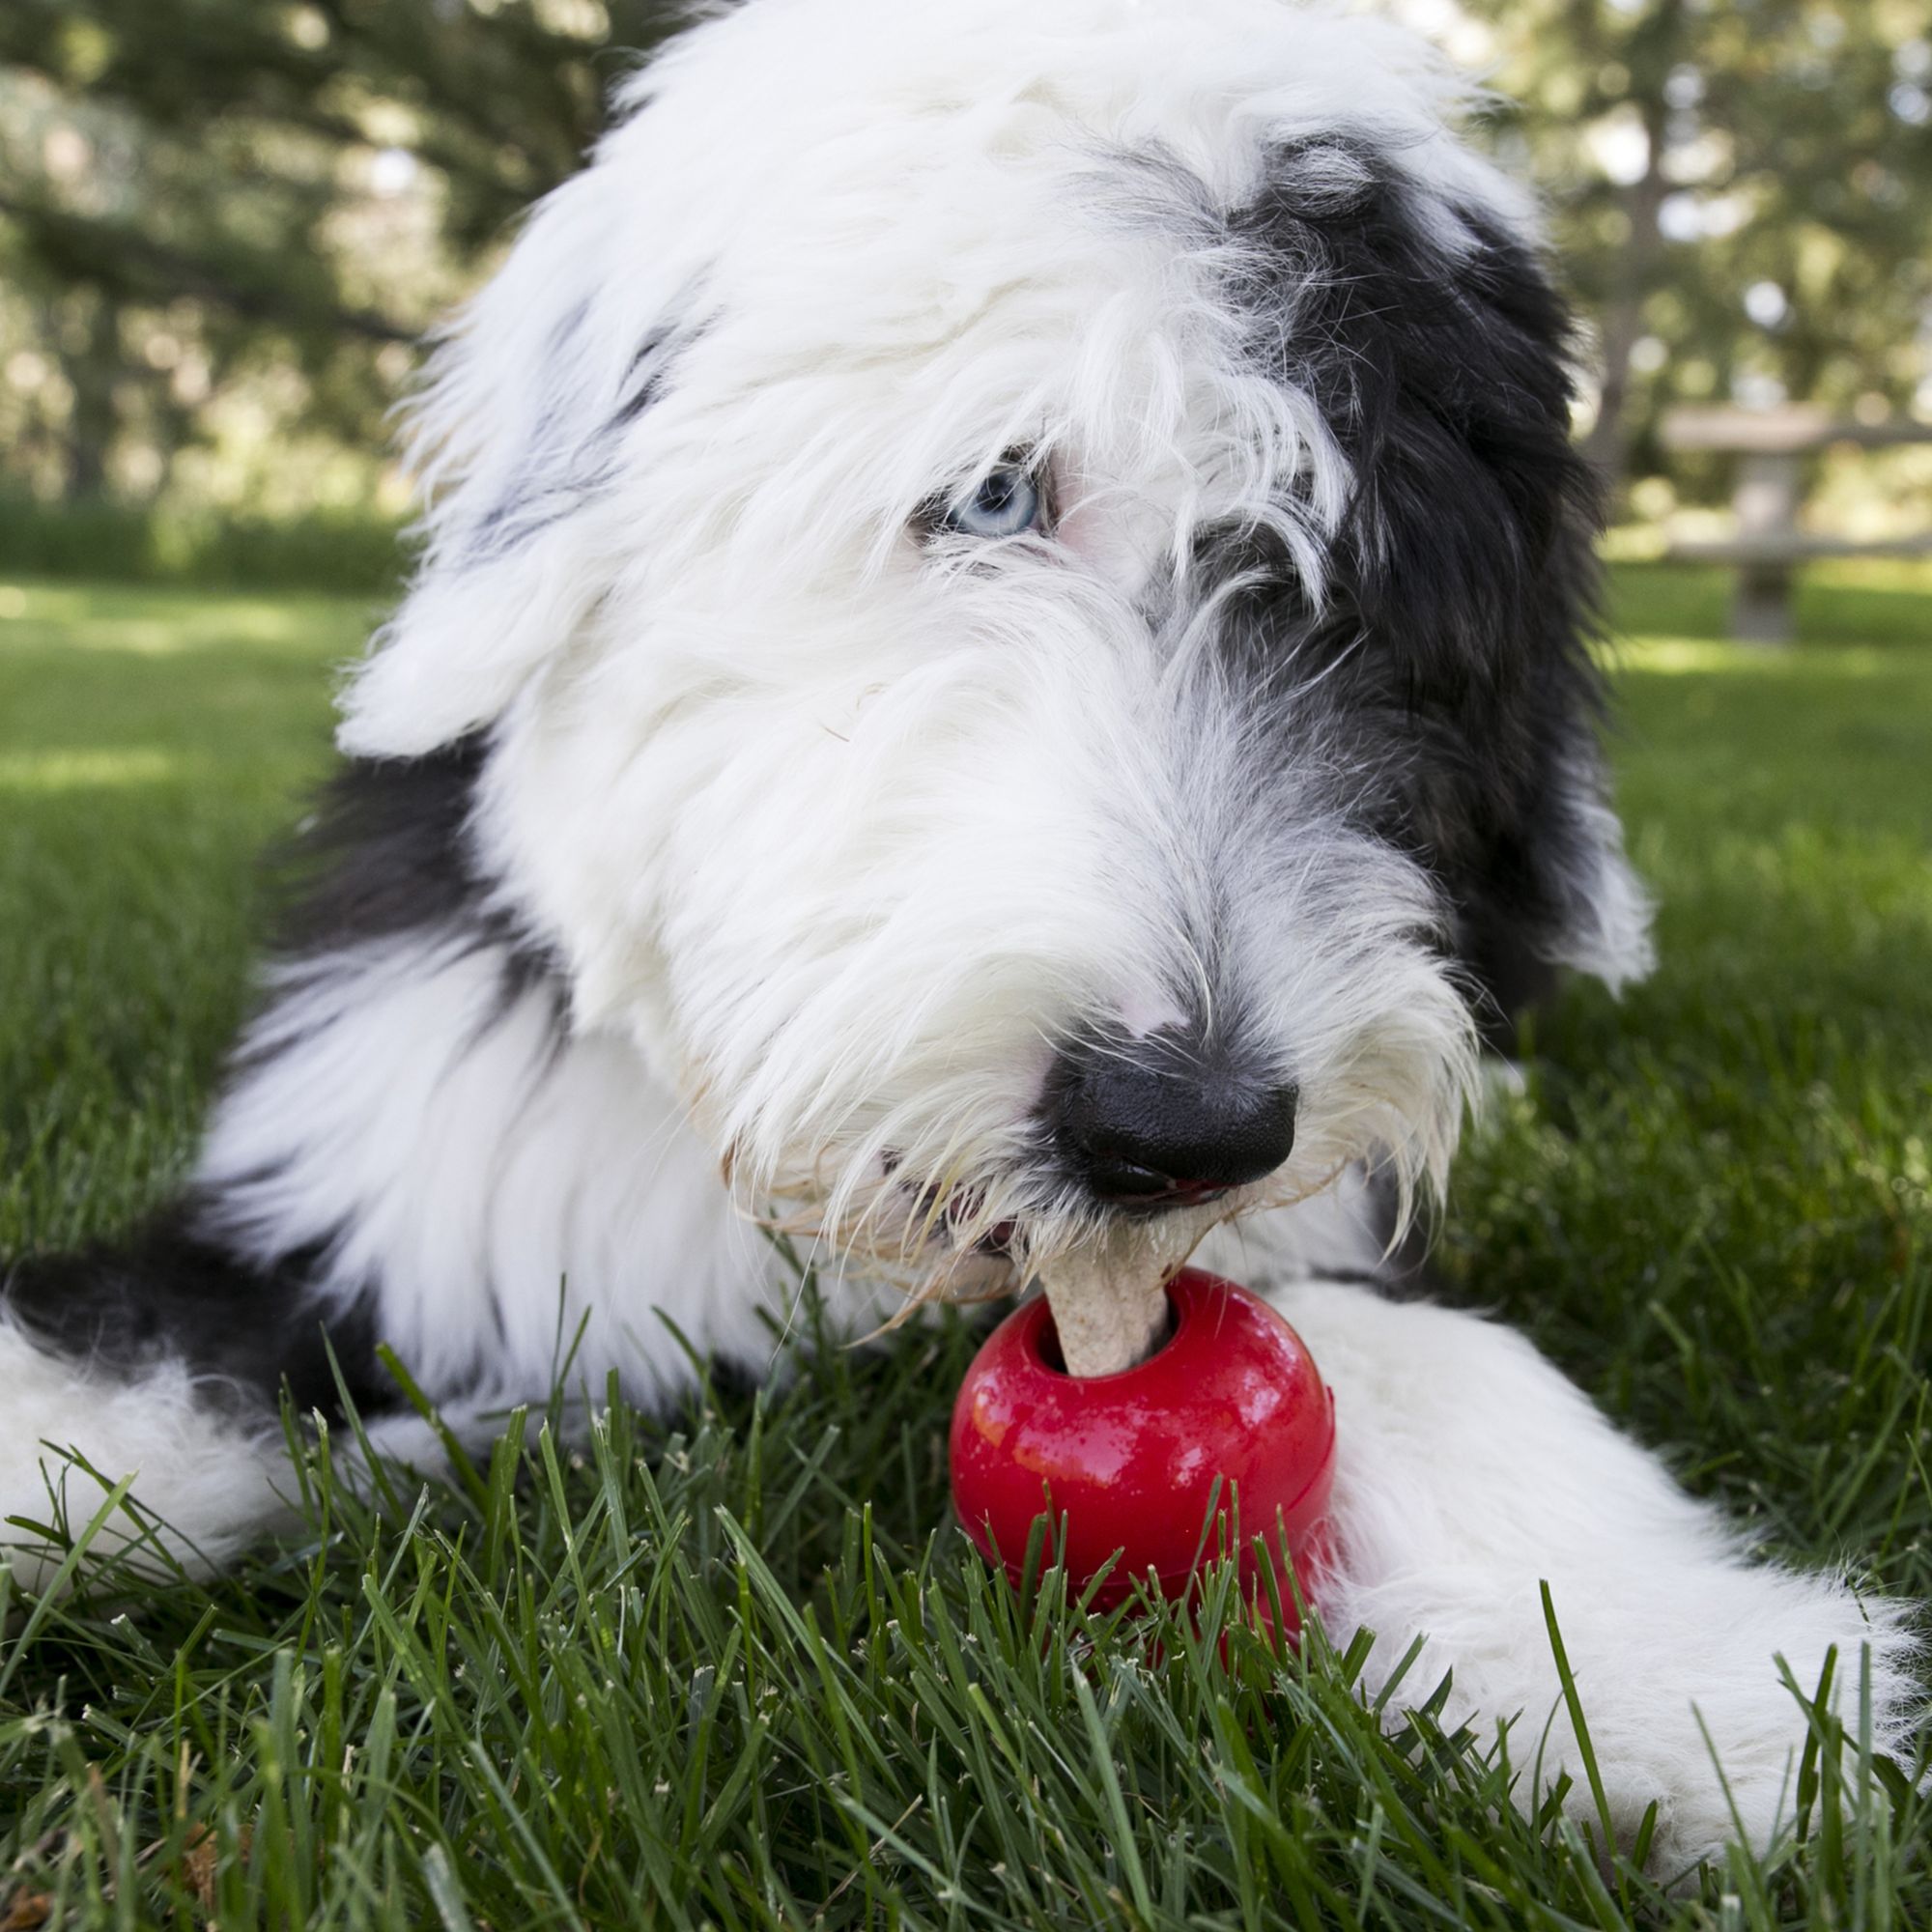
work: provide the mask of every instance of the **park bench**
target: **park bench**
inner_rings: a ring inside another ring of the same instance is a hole
[[[1724,539],[1674,542],[1667,554],[1672,560],[1723,564],[1738,570],[1731,629],[1738,640],[1761,644],[1786,644],[1794,638],[1793,586],[1796,570],[1806,561],[1848,556],[1932,556],[1932,533],[1865,542],[1806,531],[1799,526],[1806,458],[1833,445],[1853,445],[1868,449],[1932,441],[1932,425],[1901,417],[1873,422],[1841,419],[1815,406],[1788,405],[1763,411],[1724,406],[1679,408],[1666,412],[1661,427],[1664,446],[1674,451],[1699,451],[1734,456],[1737,462],[1733,499],[1737,528]]]

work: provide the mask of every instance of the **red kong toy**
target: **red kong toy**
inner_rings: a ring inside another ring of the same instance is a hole
[[[1243,1598],[1268,1609],[1253,1537],[1264,1536],[1290,1632],[1299,1627],[1279,1556],[1283,1529],[1305,1594],[1311,1568],[1322,1557],[1321,1528],[1331,1487],[1335,1426],[1334,1404],[1306,1348],[1285,1319],[1250,1291],[1194,1268],[1180,1271],[1168,1286],[1173,1333],[1150,1359],[1117,1375],[1079,1378],[1062,1366],[1050,1309],[1043,1298],[1029,1301],[999,1325],[977,1355],[958,1393],[951,1428],[951,1476],[955,1510],[987,1560],[1003,1565],[1017,1581],[1033,1521],[1050,1517],[1048,1558],[1058,1554],[1081,1588],[1118,1551],[1120,1558],[1094,1601],[1102,1609],[1129,1595],[1132,1580],[1156,1573],[1163,1595],[1185,1592],[1198,1557],[1217,1553],[1218,1537],[1203,1538],[1216,1478],[1222,1479],[1217,1510],[1225,1520],[1238,1505]],[[1065,1551],[1053,1551],[1052,1541],[1063,1514],[1066,1520]]]

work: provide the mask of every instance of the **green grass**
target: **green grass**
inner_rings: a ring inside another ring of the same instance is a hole
[[[585,1442],[500,1448],[460,1486],[355,1500],[311,1454],[315,1528],[216,1585],[148,1586],[133,1619],[112,1572],[32,1614],[16,1603],[0,1646],[0,1923],[472,1926],[586,1925],[1921,1926],[1932,1922],[1932,1816],[1903,1778],[1839,1815],[1823,1792],[1800,1841],[1705,1874],[1676,1897],[1554,1818],[1521,1821],[1501,1797],[1513,1768],[1434,1725],[1424,1683],[1409,1731],[1387,1741],[1350,1688],[1360,1656],[1280,1656],[1247,1633],[1086,1617],[1049,1581],[1023,1603],[990,1582],[946,1519],[943,1425],[975,1335],[957,1321],[870,1352],[820,1351],[782,1395],[706,1394],[664,1425],[615,1409]],[[1617,753],[1636,858],[1662,895],[1662,971],[1620,1005],[1578,985],[1541,1025],[1531,1090],[1463,1159],[1441,1246],[1456,1291],[1524,1324],[1605,1406],[1792,1558],[1858,1558],[1887,1589],[1932,1598],[1932,1489],[1927,1444],[1932,1271],[1932,595],[1911,575],[1825,575],[1806,588],[1802,650],[1749,658],[1721,643],[1722,582],[1656,569],[1620,577],[1626,732]],[[113,1228],[171,1183],[242,991],[252,847],[289,823],[327,754],[327,676],[363,632],[358,606],[23,585],[0,593],[0,1253]]]
[[[0,482],[0,577],[76,576],[126,583],[245,587],[268,591],[330,590],[391,594],[406,567],[410,545],[400,526],[366,509],[318,510],[293,520],[174,504],[140,504],[105,499],[84,504],[41,501]]]

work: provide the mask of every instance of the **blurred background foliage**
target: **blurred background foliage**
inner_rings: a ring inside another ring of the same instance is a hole
[[[409,385],[422,329],[489,269],[522,207],[569,173],[597,132],[609,85],[675,25],[679,8],[654,0],[8,0],[0,8],[0,558],[14,567],[336,584],[378,581],[390,572],[408,488],[385,458],[388,410]],[[1653,522],[1723,495],[1722,461],[1670,456],[1656,431],[1672,402],[1811,400],[1867,419],[1932,407],[1932,0],[1391,0],[1499,92],[1484,136],[1545,192],[1566,270],[1592,333],[1593,393],[1577,432],[1618,482],[1624,516]],[[1820,500],[1857,534],[1911,521],[1932,492],[1932,453],[1920,448],[1827,468]]]
[[[1811,402],[1869,423],[1901,413],[1932,415],[1932,0],[1406,0],[1404,12],[1492,80],[1501,99],[1491,128],[1501,156],[1544,192],[1567,275],[1593,335],[1594,403],[1578,429],[1606,471],[1627,489],[1625,510],[1659,520],[1683,500],[1709,501],[1726,483],[1719,460],[1668,455],[1658,431],[1671,404]],[[1849,536],[1889,535],[1922,516],[1932,493],[1932,462],[1924,448],[1828,462],[1821,483],[1825,510]]]

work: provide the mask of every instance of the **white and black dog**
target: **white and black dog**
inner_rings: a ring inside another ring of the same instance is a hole
[[[342,775],[308,836],[309,884],[227,1076],[189,1196],[142,1244],[13,1270],[0,1325],[0,1516],[85,1520],[100,1490],[48,1449],[71,1446],[215,1563],[272,1520],[288,1482],[274,1403],[336,1406],[330,1350],[381,1445],[424,1448],[374,1352],[385,1341],[459,1424],[549,1390],[562,1336],[592,1389],[613,1369],[645,1400],[687,1374],[661,1312],[701,1348],[764,1369],[797,1280],[757,1223],[800,1232],[855,1333],[910,1293],[1021,1285],[1070,1257],[1203,1253],[1276,1297],[1338,1391],[1340,1567],[1320,1587],[1331,1630],[1375,1629],[1384,1670],[1423,1633],[1418,1686],[1454,1669],[1454,1718],[1513,1725],[1519,1763],[1577,1768],[1538,1590],[1548,1579],[1619,1827],[1659,1802],[1661,1862],[1777,1829],[1806,1722],[1775,1660],[1810,1687],[1833,1644],[1852,1687],[1866,1652],[1880,1744],[1904,1736],[1914,1696],[1907,1619],[1835,1578],[1761,1568],[1517,1335],[1377,1287],[1410,1197],[1441,1179],[1474,1079],[1481,1024],[1560,963],[1616,983],[1648,966],[1647,912],[1605,792],[1591,656],[1593,491],[1570,442],[1569,322],[1543,270],[1527,200],[1454,137],[1462,93],[1428,51],[1384,23],[1277,0],[751,0],[696,24],[631,83],[590,167],[546,201],[441,353],[419,424],[433,505],[419,579],[345,695]]]

